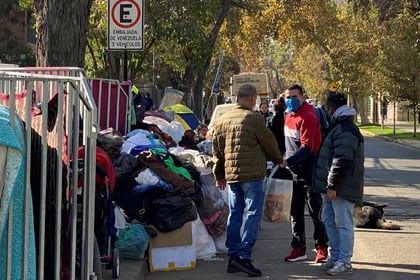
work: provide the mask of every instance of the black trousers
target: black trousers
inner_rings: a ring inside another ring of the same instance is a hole
[[[305,204],[307,206],[314,225],[314,230],[313,237],[315,242],[315,246],[322,245],[327,245],[328,241],[328,237],[323,222],[321,221],[322,199],[320,193],[313,193],[311,188],[307,181],[301,179],[293,183],[293,192],[291,208],[291,225],[293,238],[291,244],[292,248],[297,248],[306,249],[305,219],[304,215],[305,211]]]

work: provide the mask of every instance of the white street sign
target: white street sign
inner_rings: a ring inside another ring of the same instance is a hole
[[[108,50],[143,50],[144,43],[143,38],[144,16],[144,0],[108,0]]]

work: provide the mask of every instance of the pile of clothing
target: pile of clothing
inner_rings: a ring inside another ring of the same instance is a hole
[[[118,207],[122,209],[128,223],[139,222],[146,226],[153,225],[161,232],[167,232],[175,230],[183,226],[186,222],[200,220],[204,225],[209,235],[216,238],[220,236],[225,232],[228,213],[227,200],[217,188],[211,170],[212,165],[208,145],[202,145],[203,151],[191,150],[176,145],[171,136],[162,131],[156,124],[146,124],[140,129],[136,129],[124,136],[117,131],[111,128],[102,131],[98,134],[97,145],[108,153],[114,166],[116,178],[113,198]]]

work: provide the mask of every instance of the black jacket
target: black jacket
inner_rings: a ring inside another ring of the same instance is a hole
[[[276,113],[272,119],[271,127],[270,125],[269,127],[270,129],[275,136],[280,151],[283,156],[285,152],[285,145],[284,126],[284,112],[279,112],[281,113]]]
[[[341,115],[334,116],[331,122],[329,131],[320,148],[314,168],[312,188],[314,192],[322,193],[326,193],[327,187],[336,190],[338,197],[345,199],[354,203],[361,203],[363,196],[364,174],[364,140],[357,126],[354,124],[352,115],[346,115],[346,110],[342,105]]]

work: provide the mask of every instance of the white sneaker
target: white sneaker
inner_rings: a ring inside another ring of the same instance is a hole
[[[336,276],[340,275],[349,274],[353,272],[352,265],[337,261],[334,265],[334,267],[328,270],[327,273],[329,275]]]
[[[331,256],[329,256],[326,261],[327,262],[322,263],[320,267],[322,270],[326,271],[333,268],[336,262],[332,260]]]

